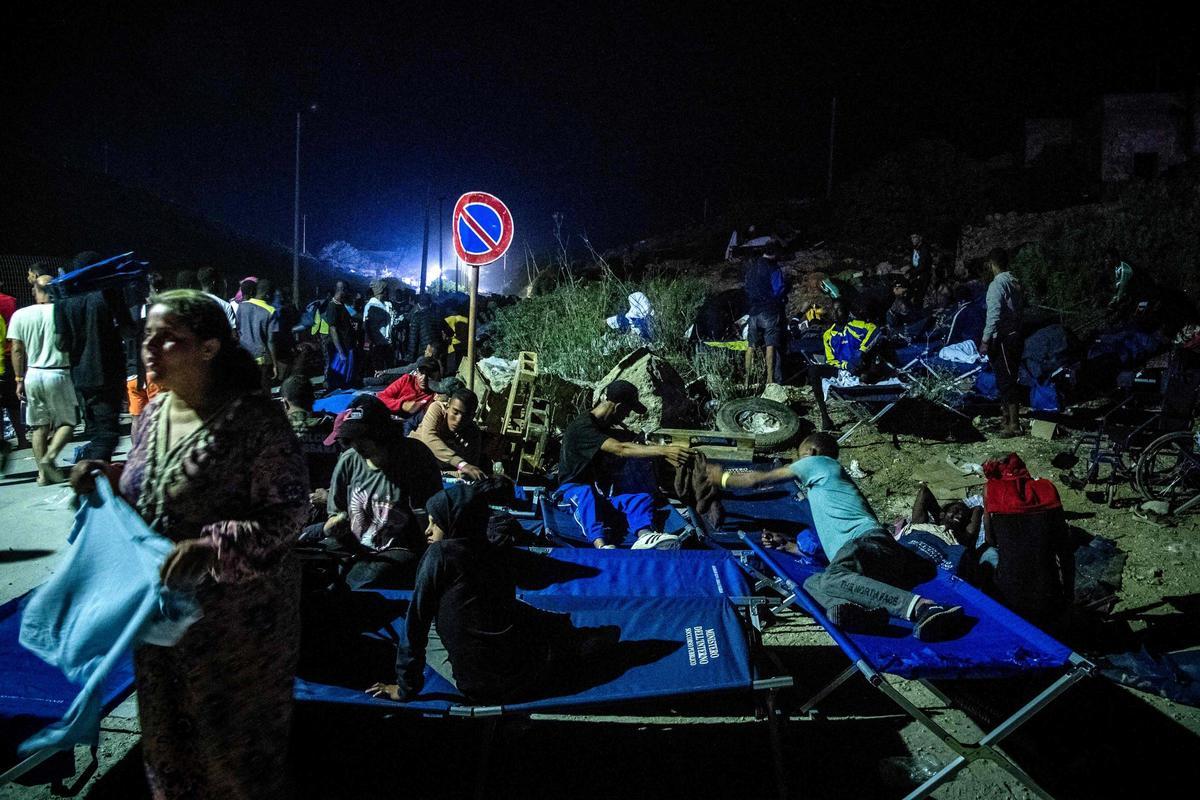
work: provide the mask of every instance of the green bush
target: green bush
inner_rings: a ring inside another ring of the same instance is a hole
[[[654,309],[654,340],[649,346],[672,365],[687,381],[696,377],[689,346],[684,336],[705,296],[706,284],[698,278],[667,276],[653,277],[637,285],[625,283],[606,271],[600,279],[587,281],[569,277],[555,290],[531,297],[498,312],[495,322],[494,350],[497,356],[512,359],[521,351],[537,351],[541,370],[578,383],[594,383],[600,380],[622,356],[642,343],[637,337],[618,335],[606,326],[605,319],[627,308],[627,296],[634,291],[644,291]]]

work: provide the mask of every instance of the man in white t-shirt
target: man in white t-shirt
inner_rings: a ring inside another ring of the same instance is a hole
[[[18,396],[26,402],[26,421],[31,431],[32,448],[38,467],[38,485],[61,483],[65,478],[55,464],[58,454],[69,441],[77,420],[76,394],[71,377],[69,356],[55,346],[55,327],[49,291],[50,276],[40,276],[33,286],[35,305],[19,309],[13,314],[6,336],[12,343],[12,357]]]

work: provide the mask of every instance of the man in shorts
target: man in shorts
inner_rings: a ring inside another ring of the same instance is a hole
[[[76,393],[71,377],[69,356],[55,346],[56,330],[49,289],[51,278],[45,275],[37,277],[33,290],[36,304],[14,312],[7,335],[10,341],[18,396],[27,403],[26,422],[32,431],[32,446],[38,469],[38,486],[64,482],[65,477],[55,464],[57,456],[70,439],[77,420]]]
[[[787,296],[785,282],[778,264],[779,247],[773,240],[766,247],[760,256],[748,266],[745,277],[745,290],[747,295],[749,320],[747,330],[746,381],[749,385],[755,351],[765,346],[767,383],[773,383],[782,378],[782,355],[786,331],[785,310]]]

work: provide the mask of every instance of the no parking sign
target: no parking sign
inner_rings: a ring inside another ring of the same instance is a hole
[[[514,228],[512,215],[502,201],[490,193],[476,191],[463,194],[455,205],[452,218],[453,244],[457,255],[465,265],[482,266],[500,259],[512,243]]]

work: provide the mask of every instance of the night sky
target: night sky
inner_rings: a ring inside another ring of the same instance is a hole
[[[840,177],[921,136],[944,138],[981,157],[1019,149],[1023,117],[1076,114],[1089,108],[1103,91],[1144,91],[1195,84],[1196,22],[1163,4],[938,3],[933,2],[729,4],[551,4],[339,3],[261,8],[251,3],[170,10],[169,3],[135,17],[107,8],[41,2],[10,8],[4,72],[16,89],[0,136],[11,146],[95,166],[270,242],[291,243],[294,112],[314,102],[319,109],[304,120],[304,210],[309,216],[309,249],[340,238],[362,249],[406,249],[418,244],[423,204],[474,189],[489,190],[509,202],[519,230],[514,249],[549,245],[554,211],[564,213],[567,233],[586,231],[601,249],[699,220],[706,200],[714,214],[740,199],[823,194],[830,100],[839,97],[837,171]]]

